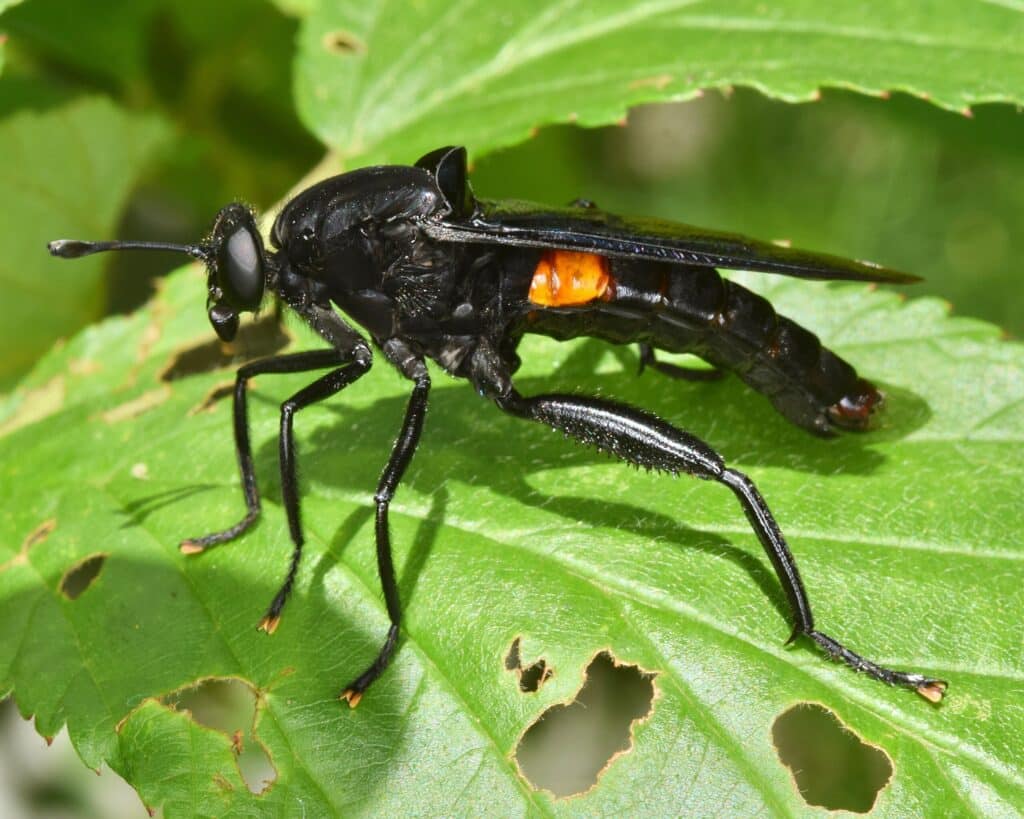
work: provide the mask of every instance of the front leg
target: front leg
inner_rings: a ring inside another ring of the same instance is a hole
[[[331,349],[290,354],[257,361],[241,367],[236,376],[233,407],[234,436],[246,510],[244,517],[236,524],[224,530],[182,541],[179,549],[186,554],[197,554],[212,546],[234,539],[249,529],[259,517],[260,501],[250,443],[247,407],[247,389],[250,378],[262,374],[295,373],[349,364],[360,370],[360,375],[367,370],[372,362],[372,354],[365,340],[333,310],[318,305],[291,304],[292,308],[330,345]]]
[[[292,419],[299,409],[331,396],[355,381],[369,370],[372,364],[372,353],[365,340],[330,308],[312,304],[295,303],[290,305],[332,348],[280,356],[244,365],[237,373],[233,405],[235,441],[247,512],[240,522],[222,531],[183,541],[180,546],[182,553],[194,554],[239,536],[252,526],[260,513],[260,501],[251,449],[247,411],[247,385],[250,378],[261,374],[294,373],[336,367],[333,371],[298,392],[282,405],[279,443],[283,501],[294,547],[287,576],[258,627],[272,634],[279,622],[281,610],[292,588],[301,557],[303,541],[299,513],[299,499],[296,479]]]
[[[932,702],[940,701],[947,687],[947,682],[918,674],[892,670],[862,658],[831,637],[815,629],[811,607],[794,559],[774,518],[752,481],[743,474],[727,467],[720,455],[704,442],[649,413],[601,399],[552,394],[526,398],[512,390],[495,400],[500,408],[516,416],[540,422],[634,464],[675,474],[685,473],[724,484],[735,494],[771,562],[787,596],[794,621],[792,640],[801,635],[807,636],[834,658],[840,659],[853,668],[885,683],[912,688]]]
[[[344,363],[349,356],[334,349],[326,349],[278,356],[254,362],[241,367],[236,374],[233,407],[233,424],[237,456],[246,510],[245,514],[239,522],[225,529],[202,536],[183,540],[179,548],[184,554],[197,554],[210,547],[232,540],[247,531],[257,520],[261,510],[260,500],[251,448],[247,408],[247,396],[248,382],[257,375],[270,374],[296,373],[331,367]]]

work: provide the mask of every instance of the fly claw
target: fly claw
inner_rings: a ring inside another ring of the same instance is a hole
[[[271,635],[276,631],[280,623],[281,618],[280,614],[267,614],[262,618],[256,628],[270,635]]]
[[[930,702],[936,704],[940,703],[943,699],[948,686],[947,682],[940,680],[928,680],[920,685],[915,689],[918,694]]]
[[[350,708],[351,709],[355,709],[359,704],[363,696],[363,692],[358,691],[348,688],[343,691],[339,698],[339,700],[347,702]]]

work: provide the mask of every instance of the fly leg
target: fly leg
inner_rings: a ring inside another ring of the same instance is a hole
[[[250,440],[247,407],[247,389],[249,380],[258,375],[302,372],[336,366],[344,361],[344,357],[334,348],[279,356],[254,362],[241,367],[236,374],[233,407],[233,422],[237,456],[246,508],[245,516],[237,523],[225,529],[199,537],[186,539],[180,543],[180,550],[186,554],[197,554],[210,547],[232,540],[247,531],[257,520],[261,509],[259,492],[256,480]]]
[[[882,682],[914,689],[932,702],[940,701],[947,687],[947,682],[918,674],[892,670],[866,660],[815,628],[811,607],[794,559],[774,518],[752,481],[743,474],[727,467],[717,452],[697,438],[648,413],[623,405],[601,399],[554,394],[525,398],[512,389],[495,400],[500,408],[516,416],[540,422],[630,463],[675,474],[684,473],[723,484],[735,494],[770,560],[786,594],[795,622],[790,641],[801,635],[807,636],[832,657]]]
[[[339,696],[353,708],[357,706],[364,692],[386,669],[391,659],[398,637],[401,615],[401,605],[391,552],[388,518],[389,505],[419,443],[427,406],[431,380],[424,362],[414,356],[399,342],[385,342],[384,352],[415,385],[407,407],[402,427],[380,478],[374,498],[376,506],[375,532],[378,569],[390,623],[386,638],[375,659]]]
[[[295,449],[293,437],[293,418],[298,411],[333,395],[350,385],[369,370],[371,361],[369,349],[364,347],[364,352],[357,352],[354,360],[318,379],[293,395],[281,405],[279,443],[279,455],[283,501],[293,547],[292,557],[286,577],[258,627],[271,635],[279,624],[282,609],[292,589],[300,562],[304,540],[301,524],[300,503],[295,464]]]
[[[293,584],[301,556],[303,537],[301,532],[292,429],[292,417],[300,409],[334,394],[355,381],[369,370],[372,363],[372,354],[365,340],[332,310],[313,304],[292,304],[292,307],[332,348],[274,357],[240,367],[236,377],[233,410],[235,441],[247,513],[238,523],[222,531],[183,541],[179,547],[187,554],[194,554],[239,536],[251,527],[260,514],[260,501],[251,449],[247,409],[247,383],[255,375],[304,372],[331,367],[335,369],[297,393],[282,405],[279,445],[283,500],[294,548],[288,573],[259,627],[271,634],[277,628],[281,610]]]
[[[690,368],[664,362],[658,361],[653,348],[649,343],[639,343],[639,361],[638,374],[642,374],[647,366],[669,377],[689,381],[716,381],[724,377],[725,371],[716,368],[704,369]]]

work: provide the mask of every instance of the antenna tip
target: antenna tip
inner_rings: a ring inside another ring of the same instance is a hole
[[[77,240],[62,239],[49,242],[47,246],[51,255],[63,258],[76,258],[93,252],[93,243]]]

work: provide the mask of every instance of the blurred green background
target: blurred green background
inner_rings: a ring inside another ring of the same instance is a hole
[[[477,195],[563,203],[582,195],[609,210],[663,216],[879,262],[919,274],[927,280],[907,293],[942,295],[962,314],[986,318],[1018,337],[1024,330],[1024,287],[1019,279],[1024,246],[1024,116],[1014,106],[978,106],[970,117],[938,110],[926,102],[901,95],[879,100],[833,89],[811,104],[791,105],[766,99],[751,90],[735,89],[684,103],[636,108],[622,127],[587,130],[566,126],[543,129],[528,143],[483,157],[471,153]],[[161,134],[127,171],[130,180],[109,235],[191,242],[203,234],[220,205],[234,199],[269,208],[322,159],[325,150],[300,124],[292,105],[292,54],[298,23],[279,9],[301,6],[246,0],[160,2],[155,0],[33,0],[11,6],[0,18],[0,32],[6,34],[0,78],[0,134],[18,135],[24,122],[63,111],[85,97],[103,97],[131,116],[149,117]],[[84,324],[144,303],[159,276],[179,263],[160,254],[121,254],[102,258],[82,308],[31,347],[10,348],[0,375],[0,391],[12,390],[37,354]],[[141,803],[121,800],[116,809],[89,792],[115,776],[82,777],[68,754],[50,750],[44,778],[26,773],[8,777],[0,805],[3,816],[144,814]],[[42,322],[49,302],[75,272],[46,257],[41,241],[0,271],[9,296],[30,322]],[[33,169],[12,149],[0,154],[0,185],[8,194],[0,238],[8,248],[24,240],[18,204],[39,198]],[[1,724],[8,728],[0,753],[30,770],[42,742],[26,736],[8,704]],[[52,161],[58,172],[70,159],[60,155]],[[61,204],[53,203],[55,231]],[[45,206],[33,218],[47,220]]]

